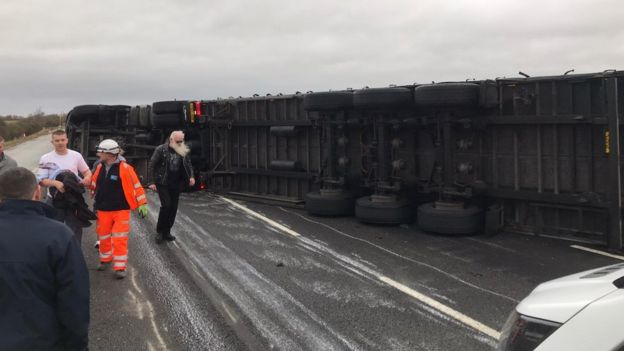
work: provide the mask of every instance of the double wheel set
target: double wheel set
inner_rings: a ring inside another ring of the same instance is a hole
[[[392,128],[388,127],[388,120],[396,120],[397,111],[408,111],[416,109],[429,113],[433,111],[468,110],[479,106],[480,85],[469,83],[443,83],[418,86],[412,89],[407,87],[369,88],[353,91],[341,91],[309,93],[304,96],[304,107],[307,111],[318,112],[324,133],[325,157],[319,191],[311,192],[305,195],[305,208],[311,214],[321,216],[346,216],[355,215],[358,220],[365,223],[388,225],[395,225],[413,222],[416,217],[420,229],[429,232],[444,234],[473,234],[483,229],[484,213],[480,207],[440,196],[442,200],[418,205],[409,200],[401,189],[401,180],[390,176],[391,164],[400,162],[392,158]],[[375,140],[374,169],[375,179],[366,186],[371,194],[358,198],[348,189],[360,186],[356,184],[348,184],[343,180],[349,178],[346,170],[336,164],[346,156],[340,154],[341,149],[334,144],[344,136],[344,126],[350,123],[340,123],[349,120],[349,112],[356,109],[367,120],[366,125],[374,129]]]

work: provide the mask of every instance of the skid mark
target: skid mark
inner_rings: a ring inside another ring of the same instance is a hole
[[[280,263],[288,267],[309,271],[314,270],[320,270],[329,273],[337,273],[338,271],[308,256],[303,256],[295,257],[291,255],[269,250],[263,250],[253,254],[274,264]]]
[[[348,303],[363,304],[372,309],[380,308],[381,307],[405,312],[406,308],[397,305],[394,301],[382,298],[375,292],[369,288],[360,286],[355,289],[348,286],[341,286],[331,281],[320,281],[306,282],[291,276],[292,281],[303,290],[312,291],[321,296],[343,303]]]
[[[184,214],[180,214],[180,225],[188,235],[188,241],[180,244],[184,249],[195,254],[189,256],[203,271],[205,276],[217,287],[234,301],[266,339],[270,340],[278,348],[286,350],[302,349],[323,350],[339,350],[343,349],[360,350],[359,346],[330,327],[327,323],[278,285],[269,280],[243,259],[218,240],[201,226],[197,224]],[[291,331],[295,333],[293,336],[289,335]],[[275,322],[280,320],[281,326]]]
[[[320,225],[337,233],[355,240],[358,240],[385,252],[413,263],[426,267],[444,275],[463,284],[486,293],[494,295],[515,303],[519,303],[520,301],[506,295],[479,286],[464,280],[461,278],[430,264],[407,257],[371,242],[367,240],[350,235],[328,225],[308,218],[300,214],[280,208],[283,211],[295,215],[309,222]]]

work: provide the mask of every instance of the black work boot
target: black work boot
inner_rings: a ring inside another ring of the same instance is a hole
[[[157,233],[156,238],[156,242],[157,244],[161,244],[164,240],[164,236],[160,233]]]
[[[164,236],[164,240],[171,241],[177,240],[175,239],[177,238],[169,233],[165,235]]]

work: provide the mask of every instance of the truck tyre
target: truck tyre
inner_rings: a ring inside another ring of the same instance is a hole
[[[88,120],[92,121],[96,121],[99,119],[100,109],[100,105],[81,105],[75,107],[70,111],[70,115],[69,120],[72,124],[79,125],[83,122]]]
[[[149,128],[152,126],[151,121],[151,110],[150,106],[139,106],[138,118],[139,120],[138,125],[143,128]]]
[[[363,223],[395,225],[413,222],[413,212],[409,201],[405,199],[401,199],[394,201],[373,201],[370,196],[365,196],[357,199],[355,209],[355,215],[358,220]]]
[[[139,106],[135,106],[130,109],[130,112],[128,118],[128,126],[131,127],[138,127],[140,126],[139,121],[140,112],[140,108]]]
[[[181,113],[186,105],[187,101],[182,100],[180,101],[168,101],[154,102],[152,105],[152,112],[156,114],[166,114]]]
[[[151,126],[154,128],[177,128],[183,126],[183,114],[179,113],[157,114],[153,113],[151,115]]]
[[[337,91],[335,92],[327,92],[309,93],[304,96],[304,109],[307,111],[325,111],[346,110],[353,107],[353,93],[350,91]]]
[[[409,106],[413,104],[413,94],[410,89],[399,87],[392,87],[388,88],[369,88],[355,91],[353,94],[353,104],[355,108],[362,109],[389,109],[405,107]]]
[[[440,83],[436,84],[422,85],[415,88],[414,93],[414,101],[416,106],[423,107],[476,107],[479,103],[479,93],[480,89],[479,85],[471,83]]]
[[[482,209],[476,206],[471,206],[464,208],[436,208],[434,203],[427,203],[418,207],[417,219],[418,225],[420,229],[427,232],[452,235],[467,234],[473,234],[483,230],[483,213]]]
[[[344,191],[333,194],[323,194],[319,192],[312,192],[308,193],[304,196],[305,202],[305,208],[309,214],[320,216],[348,216],[353,214],[354,210],[354,198],[353,194]]]

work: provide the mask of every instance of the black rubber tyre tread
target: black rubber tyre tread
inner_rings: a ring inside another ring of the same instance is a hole
[[[415,88],[414,93],[414,102],[416,106],[423,107],[473,107],[479,105],[479,98],[480,86],[472,83],[441,83],[437,84],[423,85]]]
[[[183,116],[179,113],[161,114],[157,114],[151,113],[151,126],[154,128],[180,128],[183,124]]]
[[[183,111],[183,107],[188,103],[184,100],[179,101],[166,101],[154,102],[152,105],[152,112],[155,114],[166,114],[179,113]]]
[[[353,107],[353,91],[336,91],[334,92],[323,92],[309,93],[304,96],[304,109],[308,111],[329,111],[346,110]]]
[[[424,231],[434,233],[445,234],[450,235],[473,234],[483,230],[483,210],[476,206],[471,206],[459,209],[445,209],[435,208],[433,203],[429,203],[418,206],[417,220],[419,228]]]
[[[74,107],[71,112],[72,114],[83,115],[98,115],[100,110],[100,105],[80,105]]]
[[[366,196],[357,199],[355,209],[355,215],[358,220],[364,223],[397,225],[413,222],[413,210],[408,200],[403,199],[393,202],[372,202],[370,196]]]
[[[353,104],[355,108],[362,109],[392,109],[406,107],[413,105],[413,94],[410,89],[401,87],[390,87],[388,88],[370,88],[358,90],[353,93]]]
[[[348,216],[353,215],[355,199],[352,193],[344,192],[333,195],[323,195],[319,192],[311,192],[304,195],[305,204],[305,208],[308,213],[318,216]]]
[[[149,128],[152,126],[151,117],[151,107],[149,106],[140,106],[138,116],[139,122],[138,122],[140,127],[145,128]]]
[[[69,122],[79,126],[83,122],[88,120],[92,121],[96,121],[99,119],[100,111],[100,105],[80,105],[75,107],[70,111],[69,118]]]
[[[138,127],[140,126],[139,121],[140,108],[139,106],[135,106],[130,109],[130,112],[128,116],[128,126],[133,127]]]

